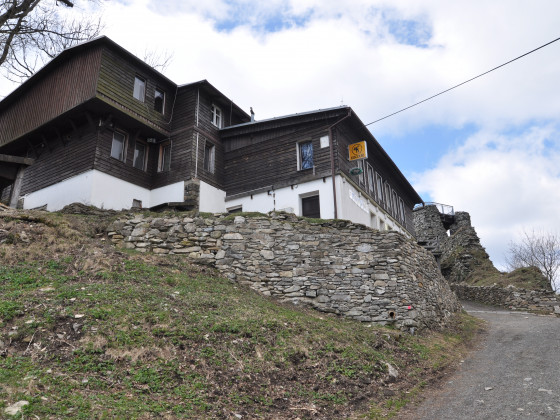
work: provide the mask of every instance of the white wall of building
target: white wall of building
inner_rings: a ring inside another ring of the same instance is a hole
[[[96,170],[90,170],[25,196],[24,203],[24,208],[28,209],[42,206],[46,204],[48,211],[56,211],[71,203],[77,202],[102,208],[119,210],[132,208],[133,200],[140,200],[144,209],[166,202],[183,201],[184,191],[184,182],[180,182],[156,189],[151,191]]]
[[[337,188],[338,218],[348,220],[381,230],[395,230],[409,236],[409,233],[404,229],[391,217],[366,195],[361,193],[357,188],[341,176],[336,176]]]
[[[226,210],[225,198],[226,194],[223,190],[214,187],[200,180],[200,188],[199,209],[201,212],[220,213],[224,213]]]
[[[29,194],[24,197],[24,209],[30,209],[47,205],[47,210],[52,211],[60,210],[65,206],[74,202],[78,202],[86,204],[91,204],[91,193],[95,171],[91,170],[67,179],[61,182]]]
[[[321,218],[328,219],[334,218],[334,211],[331,178],[325,178],[325,182],[321,179],[294,185],[294,188],[288,187],[258,193],[251,196],[244,196],[226,201],[225,205],[226,209],[230,209],[241,206],[243,212],[257,212],[266,213],[275,210],[282,210],[293,213],[299,216],[302,216],[301,203],[301,198],[318,194],[319,198]]]

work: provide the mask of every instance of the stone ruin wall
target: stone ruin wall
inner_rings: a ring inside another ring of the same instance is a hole
[[[123,218],[113,223],[108,234],[114,245],[143,252],[183,255],[194,262],[214,266],[224,275],[265,295],[298,304],[308,305],[320,311],[333,313],[360,321],[394,325],[402,329],[442,326],[450,315],[460,309],[460,304],[442,276],[432,255],[413,241],[396,232],[373,230],[364,226],[340,220],[311,223],[286,213],[272,213],[270,217],[264,216],[249,217],[229,215],[215,215],[211,217],[154,217],[137,214],[132,218]]]
[[[469,212],[455,212],[455,222],[450,226],[448,236],[445,230],[440,214],[436,206],[429,205],[414,211],[415,228],[419,238],[432,238],[436,235],[442,237],[439,249],[442,273],[459,299],[470,300],[511,309],[515,309],[554,313],[560,314],[560,303],[554,292],[547,290],[528,290],[510,286],[504,288],[496,285],[490,286],[475,286],[466,284],[465,281],[478,269],[483,268],[487,274],[494,272],[499,275],[499,271],[493,265],[480,241],[475,229],[472,227]]]

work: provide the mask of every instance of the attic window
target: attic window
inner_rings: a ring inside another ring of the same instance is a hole
[[[154,110],[162,114],[164,113],[165,99],[165,93],[163,90],[156,88],[154,94]]]
[[[212,104],[211,109],[211,120],[212,124],[218,128],[222,128],[222,110],[214,104]]]
[[[145,98],[145,87],[146,83],[145,80],[137,76],[136,75],[134,82],[134,84],[133,97],[138,100],[144,102]]]

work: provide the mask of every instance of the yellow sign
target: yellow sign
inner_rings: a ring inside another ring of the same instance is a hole
[[[368,157],[367,150],[366,141],[361,141],[363,142],[360,142],[349,145],[349,160],[351,161],[365,159]]]

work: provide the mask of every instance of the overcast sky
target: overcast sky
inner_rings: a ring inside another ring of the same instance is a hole
[[[142,57],[146,50],[172,54],[172,62],[163,73],[179,85],[205,78],[246,111],[252,106],[258,119],[349,104],[366,124],[468,79],[559,37],[560,2],[556,0],[462,0],[382,0],[269,0],[262,2],[227,0],[124,0],[103,3],[104,33],[125,48]],[[524,58],[424,104],[368,127],[425,200],[448,204],[471,214],[472,222],[496,266],[501,267],[509,241],[525,230],[542,229],[560,231],[558,208],[560,201],[560,41]],[[0,95],[6,95],[12,88],[0,82]]]

